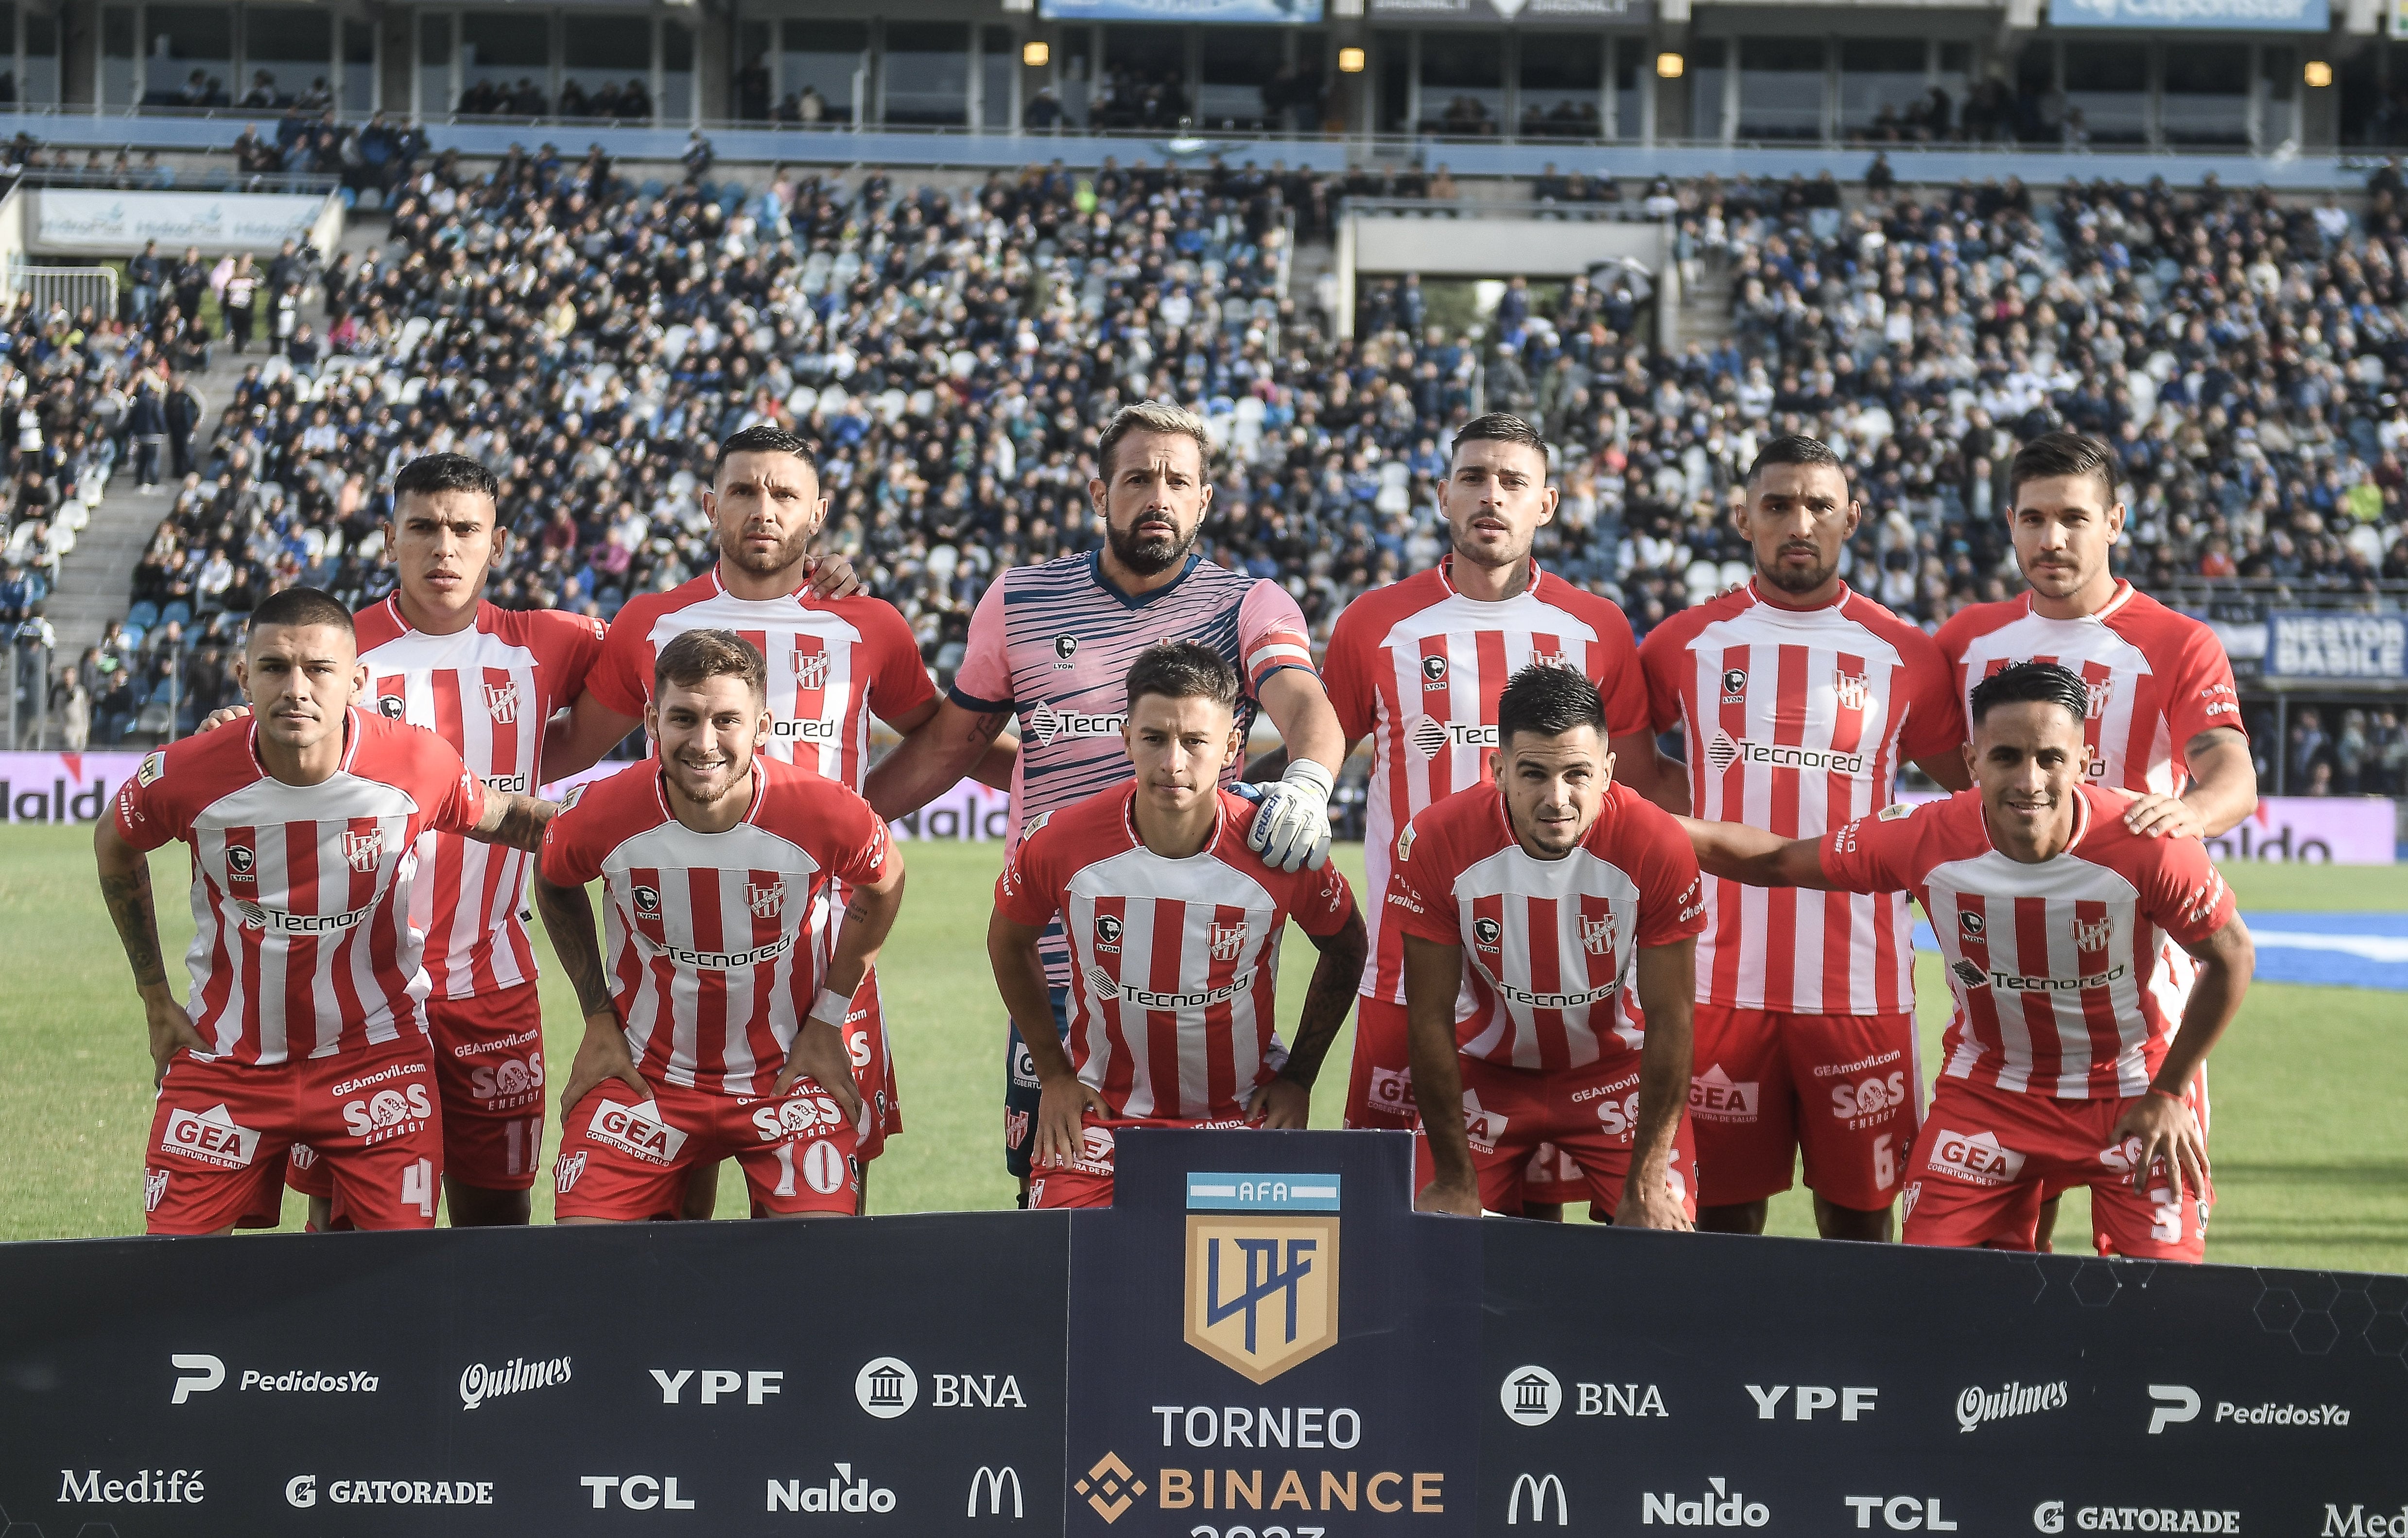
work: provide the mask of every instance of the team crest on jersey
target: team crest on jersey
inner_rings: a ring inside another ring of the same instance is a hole
[[[1615,951],[1617,937],[1617,922],[1614,914],[1610,911],[1598,917],[1583,916],[1581,920],[1582,941],[1588,955],[1598,956],[1606,956]]]
[[[1723,703],[1727,704],[1741,703],[1743,699],[1747,675],[1744,669],[1734,668],[1724,670],[1721,677]]]
[[[2094,922],[2076,921],[2073,926],[2073,936],[2078,949],[2084,951],[2104,950],[2113,937],[2114,927],[2112,917],[2103,916]]]
[[[1120,953],[1123,931],[1122,922],[1116,917],[1107,914],[1097,916],[1095,923],[1095,934],[1097,951],[1112,954]]]
[[[748,883],[747,893],[748,908],[754,917],[764,920],[776,919],[781,912],[785,894],[784,884],[773,882],[766,884]]]
[[[406,709],[406,702],[401,697],[393,695],[380,695],[377,701],[377,710],[384,718],[396,721],[403,719]]]
[[[493,722],[498,725],[513,725],[520,707],[520,693],[515,680],[497,684],[491,683],[484,683],[483,692],[487,712]]]
[[[1959,920],[1960,931],[1966,939],[1976,941],[1985,939],[1985,922],[1982,914],[1971,911],[1959,911]]]
[[[1440,654],[1431,654],[1421,657],[1420,666],[1426,690],[1439,690],[1448,686],[1449,667],[1447,657]]]
[[[1248,936],[1248,926],[1242,921],[1231,925],[1211,924],[1210,955],[1215,961],[1231,961],[1237,959],[1243,949]]]
[[[1914,805],[1907,803],[1894,803],[1882,809],[1876,815],[1876,820],[1885,822],[1900,820],[1913,816]]]
[[[145,1169],[144,1198],[146,1212],[155,1212],[165,1195],[171,1172],[165,1170]]]
[[[154,783],[163,775],[165,768],[165,752],[153,752],[144,756],[137,769],[136,778],[138,785],[147,786]]]
[[[797,650],[793,660],[796,688],[802,690],[820,690],[825,687],[829,669],[830,658],[826,652],[808,653]]]
[[[2097,720],[2102,716],[2111,697],[2113,690],[2113,679],[2085,680],[2085,686],[2087,702],[2086,715],[2088,719]]]
[[[1496,919],[1485,915],[1475,918],[1473,927],[1476,942],[1481,949],[1497,950],[1501,944],[1501,924]]]
[[[343,838],[343,851],[347,864],[355,872],[366,874],[374,870],[385,853],[385,837],[382,828],[363,832],[346,832]]]
[[[225,851],[225,860],[230,876],[236,881],[247,881],[254,876],[257,856],[250,847],[229,844]]]
[[[556,1194],[566,1195],[571,1192],[583,1171],[588,1157],[584,1151],[560,1155],[555,1162],[555,1177]]]
[[[1837,705],[1842,710],[1860,711],[1868,708],[1870,701],[1870,679],[1865,675],[1840,671],[1835,674],[1834,689]]]
[[[1080,644],[1079,639],[1073,635],[1065,633],[1054,636],[1053,644],[1057,659],[1054,667],[1055,670],[1068,670],[1073,668],[1075,654]]]
[[[657,916],[661,911],[661,900],[659,892],[652,886],[638,884],[633,889],[632,896],[637,912],[643,916]]]
[[[1398,836],[1395,846],[1396,858],[1400,864],[1409,859],[1415,836],[1414,826],[1409,821]]]
[[[1570,654],[1559,648],[1555,650],[1544,651],[1533,650],[1530,656],[1530,665],[1557,668],[1570,671],[1579,671]]]

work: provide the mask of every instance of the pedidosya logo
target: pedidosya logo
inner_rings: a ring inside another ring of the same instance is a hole
[[[894,1419],[907,1413],[918,1400],[917,1375],[909,1364],[895,1357],[880,1357],[864,1365],[855,1377],[855,1396],[862,1410],[879,1419]]]
[[[1559,1380],[1546,1368],[1528,1364],[1507,1373],[1500,1387],[1500,1407],[1511,1419],[1523,1426],[1535,1427],[1553,1421],[1562,1406],[1563,1393]]]
[[[1187,1178],[1184,1336],[1186,1343],[1259,1386],[1334,1344],[1338,1339],[1340,1180],[1338,1174],[1190,1172]]]

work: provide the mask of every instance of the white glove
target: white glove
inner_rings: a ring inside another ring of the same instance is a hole
[[[1326,804],[1335,784],[1332,773],[1312,760],[1292,760],[1280,783],[1264,788],[1258,810],[1246,841],[1249,848],[1260,854],[1266,863],[1290,872],[1301,868],[1318,870],[1326,863],[1333,836]]]

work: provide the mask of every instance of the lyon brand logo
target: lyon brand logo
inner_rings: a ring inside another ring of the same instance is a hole
[[[1185,1257],[1185,1342],[1260,1386],[1333,1345],[1338,1338],[1340,1236],[1339,1177],[1335,1174],[1189,1174]]]

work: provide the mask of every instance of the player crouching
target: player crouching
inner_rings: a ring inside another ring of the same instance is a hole
[[[1598,686],[1569,668],[1536,663],[1516,673],[1498,698],[1493,780],[1433,801],[1399,833],[1387,899],[1401,928],[1413,1090],[1422,1116],[1417,1141],[1422,1211],[1520,1214],[1526,1169],[1536,1147],[1550,1143],[1578,1161],[1597,1211],[1622,1226],[1685,1229],[1695,1221],[1694,1152],[1682,1115],[1691,1071],[1695,938],[1704,927],[1698,866],[1672,817],[1614,781]]]
[[[1254,803],[1217,788],[1222,770],[1244,747],[1234,723],[1240,682],[1220,654],[1194,642],[1167,642],[1140,652],[1126,676],[1124,741],[1136,778],[1036,821],[999,879],[987,943],[999,991],[1032,1056],[1040,1085],[1030,1205],[1048,1209],[1111,1205],[1114,1133],[1132,1127],[1306,1127],[1312,1082],[1351,1003],[1369,944],[1351,888],[1333,864],[1284,871],[1246,847]],[[1290,1051],[1274,1033],[1274,986],[1283,926],[1291,914],[1321,951]],[[1070,1032],[1057,1041],[1039,943],[1058,913],[1071,953]]]
[[[1895,806],[1816,839],[1792,841],[1728,822],[1687,824],[1705,869],[1749,884],[1869,892],[1910,890],[1933,923],[1956,1003],[1934,1100],[1910,1159],[1902,1201],[1906,1243],[2032,1250],[2043,1194],[2089,1186],[2098,1250],[2132,1258],[2201,1260],[2211,1197],[2203,1125],[2195,1109],[2200,1068],[2244,998],[2255,952],[2229,888],[2196,838],[2134,834],[2123,819],[2128,795],[2086,783],[2088,695],[2082,676],[2053,663],[2008,666],[1972,687],[1968,758],[1977,787],[1920,807]],[[2167,1012],[2162,939],[2170,938],[2200,962],[2200,975],[2177,1023]]]
[[[883,822],[845,785],[756,752],[768,732],[763,654],[731,631],[686,631],[659,651],[647,721],[656,756],[586,786],[556,818],[542,849],[535,890],[547,927],[585,1015],[586,1030],[563,1094],[563,1141],[555,1167],[556,1215],[563,1224],[678,1217],[690,1166],[735,1157],[748,1181],[754,1215],[852,1215],[856,1209],[859,1101],[841,1032],[849,1002],[891,927],[902,898],[903,867]],[[605,972],[585,885],[604,880],[613,965]],[[830,882],[845,882],[852,897],[831,956],[827,943]]]

